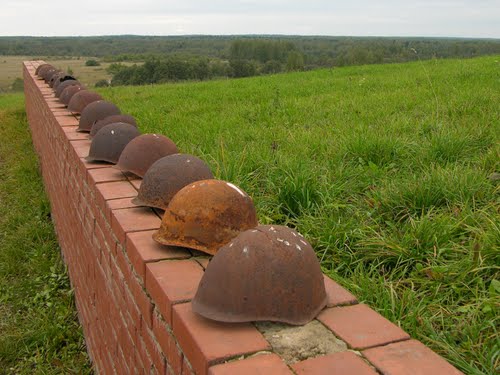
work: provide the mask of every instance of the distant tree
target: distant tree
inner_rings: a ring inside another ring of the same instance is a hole
[[[286,65],[287,71],[299,71],[304,70],[304,57],[301,52],[295,51],[293,51],[288,54],[287,63]]]
[[[279,73],[283,71],[283,67],[281,63],[279,61],[275,60],[271,60],[269,61],[268,61],[263,65],[261,69],[261,73],[266,74],[274,74]]]
[[[16,78],[13,82],[11,86],[11,90],[15,92],[19,92],[24,90],[24,83],[23,79],[19,78]]]
[[[90,59],[85,62],[85,66],[100,66],[100,62],[94,59]]]
[[[110,86],[110,82],[109,81],[105,79],[102,79],[100,80],[95,83],[95,87],[106,87]]]
[[[256,62],[245,60],[232,60],[230,61],[230,65],[232,72],[232,76],[237,78],[241,77],[245,77],[254,76],[257,74],[257,67],[255,63]]]

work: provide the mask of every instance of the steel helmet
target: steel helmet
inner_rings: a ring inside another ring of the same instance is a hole
[[[53,88],[55,82],[58,78],[66,75],[65,73],[59,70],[54,74],[52,74],[48,83],[51,88]]]
[[[169,203],[177,192],[186,186],[200,180],[204,180],[213,179],[213,175],[208,165],[202,160],[195,156],[187,154],[173,154],[162,158],[153,163],[144,175],[137,197],[132,200],[134,204],[159,208],[166,209]]]
[[[241,233],[235,238],[220,249],[210,262],[199,284],[197,292],[192,302],[193,311],[209,319],[225,322],[275,321],[296,325],[303,325],[314,319],[325,306],[327,301],[323,275],[316,255],[310,244],[296,231],[284,226],[262,225]]]
[[[43,70],[47,69],[54,66],[50,65],[52,64],[45,63],[40,65],[36,68],[35,73],[36,75],[41,77],[43,72]]]
[[[69,80],[75,81],[75,77],[72,76],[65,73],[64,73],[60,75],[55,79],[53,86],[54,91],[57,91],[57,89],[60,85],[62,83]]]
[[[98,120],[92,127],[89,134],[91,138],[103,127],[112,123],[124,123],[132,125],[136,127],[137,127],[137,124],[135,120],[132,116],[123,114],[117,114],[119,115],[114,115],[108,116],[101,120]]]
[[[122,152],[126,145],[134,138],[140,135],[140,133],[136,127],[128,124],[110,124],[101,129],[92,140],[87,160],[92,161],[104,161],[116,164],[117,163]]]
[[[76,93],[86,89],[83,85],[79,84],[77,85],[72,85],[68,87],[65,88],[61,93],[59,100],[67,106],[68,106],[69,103],[71,99]]]
[[[87,105],[81,113],[79,124],[77,131],[82,132],[89,132],[94,124],[98,121],[110,115],[116,115],[121,113],[120,109],[114,104],[110,102],[102,100],[97,100]]]
[[[258,226],[253,200],[243,191],[231,183],[219,180],[212,179],[198,181],[184,187],[173,197],[164,213],[160,229],[153,234],[153,239],[161,244],[186,247],[202,251],[211,254],[215,254],[219,248],[243,231]]]
[[[65,88],[70,87],[68,86],[80,85],[81,87],[81,83],[77,80],[73,79],[69,79],[59,83],[55,91],[55,95],[57,98],[61,98],[60,97]]]
[[[100,95],[94,92],[86,90],[81,90],[73,95],[71,99],[68,104],[68,110],[74,113],[82,113],[86,106],[96,101],[104,99]]]
[[[174,142],[169,138],[165,136],[156,134],[143,134],[133,139],[124,149],[117,164],[118,167],[124,171],[131,172],[142,178],[146,172],[154,162],[161,158],[169,155],[178,153],[178,150]]]
[[[60,70],[54,67],[52,68],[50,68],[44,71],[44,73],[43,77],[46,83],[49,84],[51,79],[53,75],[60,73]]]

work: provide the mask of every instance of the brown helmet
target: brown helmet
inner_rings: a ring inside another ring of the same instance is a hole
[[[43,77],[46,83],[49,84],[51,79],[53,75],[60,73],[60,69],[59,71],[58,69],[54,67],[49,69],[48,69],[44,71],[44,73]]]
[[[225,322],[275,321],[296,325],[303,325],[314,319],[325,306],[327,301],[323,275],[316,255],[310,244],[297,232],[287,227],[262,225],[242,233],[220,249],[210,262],[201,280],[196,294],[192,302],[193,311],[209,319]]]
[[[65,88],[61,93],[59,100],[67,106],[74,95],[79,92],[86,89],[83,85],[79,84],[77,85],[71,85]]]
[[[104,99],[100,95],[94,92],[86,90],[81,90],[73,95],[71,99],[68,104],[68,110],[74,113],[82,113],[86,106],[96,101]]]
[[[104,161],[116,164],[117,163],[122,152],[126,145],[134,138],[140,135],[140,133],[136,127],[128,124],[110,124],[101,129],[92,140],[87,160],[92,161]]]
[[[48,83],[51,88],[53,88],[53,87],[57,78],[58,80],[61,77],[66,75],[65,73],[59,70],[54,74],[52,74]]]
[[[61,95],[65,88],[76,85],[81,85],[81,83],[77,80],[73,79],[69,79],[59,83],[55,91],[55,96],[59,99]]]
[[[117,164],[118,167],[124,171],[130,172],[142,178],[146,172],[154,162],[163,157],[178,153],[178,150],[174,142],[169,138],[165,136],[156,134],[143,134],[133,139],[124,149]]]
[[[161,244],[186,247],[199,250],[211,254],[215,254],[219,248],[243,231],[258,226],[253,200],[242,190],[231,183],[219,180],[212,179],[198,181],[183,188],[172,198],[164,214],[160,229],[153,234],[153,239]]]
[[[202,160],[193,155],[185,154],[173,154],[162,158],[153,163],[144,175],[137,197],[132,200],[134,204],[165,209],[176,193],[186,186],[194,182],[202,180],[213,179],[213,175],[208,165]]]
[[[117,114],[119,115],[114,115],[108,116],[103,119],[97,121],[92,127],[89,134],[91,138],[103,127],[112,123],[124,123],[132,125],[136,127],[137,127],[137,124],[135,120],[132,116],[123,114]]]
[[[53,91],[57,91],[57,89],[60,85],[62,83],[66,81],[71,80],[75,81],[75,78],[72,76],[65,73],[63,73],[56,78],[52,87],[55,90]]]
[[[94,124],[98,121],[110,115],[115,115],[121,113],[120,109],[114,104],[110,102],[102,100],[97,100],[87,105],[81,113],[79,124],[77,131],[82,132],[89,132]]]
[[[43,70],[47,69],[54,66],[50,65],[52,64],[45,63],[40,65],[36,68],[35,73],[37,76],[41,76]]]

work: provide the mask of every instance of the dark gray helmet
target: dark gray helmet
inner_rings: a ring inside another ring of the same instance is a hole
[[[132,116],[123,114],[118,114],[120,115],[114,115],[108,116],[103,119],[96,122],[92,127],[90,131],[90,138],[94,137],[97,132],[103,127],[112,123],[124,123],[132,125],[136,127],[137,127],[137,124],[135,120]]]
[[[140,135],[140,133],[136,127],[128,124],[111,124],[102,128],[95,136],[92,140],[89,153],[87,160],[92,161],[106,161],[115,164],[117,163],[122,152],[125,147],[131,140]]]
[[[121,112],[119,108],[114,104],[110,102],[102,100],[97,100],[87,105],[81,113],[79,124],[77,131],[82,132],[89,132],[94,124],[98,121],[107,117],[107,116],[120,114]]]

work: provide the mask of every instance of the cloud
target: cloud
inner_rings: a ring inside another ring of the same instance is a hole
[[[77,2],[73,1],[54,0],[49,3],[32,0],[6,0],[3,5],[0,16],[1,34],[6,35],[76,35],[131,34],[160,35],[183,34],[282,34],[418,36],[500,37],[500,25],[497,20],[500,9],[500,2],[492,0],[439,0],[435,1],[425,0],[406,1],[396,0],[371,1],[367,0],[336,1],[312,0],[308,1],[262,0],[213,0],[209,1],[195,0],[148,0],[136,1],[110,0],[104,1],[90,0]]]

